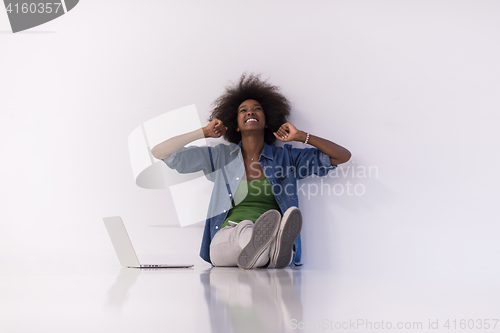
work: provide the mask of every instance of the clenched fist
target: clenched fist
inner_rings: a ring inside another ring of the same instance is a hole
[[[207,126],[203,127],[203,132],[205,137],[219,138],[220,137],[226,133],[227,127],[224,126],[222,121],[218,119],[213,119]]]

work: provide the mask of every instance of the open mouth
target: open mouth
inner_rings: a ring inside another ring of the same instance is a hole
[[[250,118],[246,120],[245,123],[250,122],[258,122],[258,120],[254,118]]]

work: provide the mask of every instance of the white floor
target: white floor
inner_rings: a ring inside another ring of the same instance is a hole
[[[356,332],[360,331],[375,332],[391,330],[395,332],[433,331],[444,332],[500,332],[500,308],[498,300],[498,283],[485,277],[483,281],[430,281],[383,277],[353,277],[341,276],[335,271],[310,270],[306,266],[279,270],[273,269],[243,270],[236,268],[214,268],[202,265],[189,269],[129,269],[110,266],[76,274],[63,269],[45,270],[17,275],[12,271],[0,273],[0,332],[214,332]]]

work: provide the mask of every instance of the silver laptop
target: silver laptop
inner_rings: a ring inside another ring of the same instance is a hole
[[[117,255],[122,266],[133,268],[185,268],[192,267],[192,264],[180,265],[182,264],[140,264],[122,220],[118,215],[114,217],[105,217],[103,220]]]

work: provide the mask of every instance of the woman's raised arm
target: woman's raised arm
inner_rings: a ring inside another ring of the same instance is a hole
[[[162,142],[152,148],[151,151],[152,155],[157,159],[164,160],[187,144],[193,141],[206,137],[211,137],[216,138],[221,137],[225,133],[227,129],[219,119],[213,119],[208,125],[197,130],[176,136]]]
[[[307,142],[318,149],[325,154],[329,155],[332,166],[348,162],[352,154],[347,149],[337,144],[325,139],[313,135],[307,134],[303,131],[299,130],[289,122],[284,124],[274,133],[277,139],[284,142],[291,141]]]

